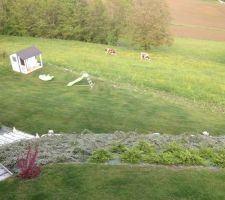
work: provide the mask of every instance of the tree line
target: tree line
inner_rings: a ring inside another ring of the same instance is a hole
[[[53,38],[67,39],[106,44],[117,44],[120,38],[124,38],[129,39],[130,42],[143,48],[147,49],[153,46],[157,46],[170,43],[171,39],[168,28],[170,17],[166,3],[162,0],[63,0],[0,0],[0,34],[6,35],[27,36]]]

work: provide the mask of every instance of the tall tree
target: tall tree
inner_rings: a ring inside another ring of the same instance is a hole
[[[127,27],[134,43],[139,45],[146,50],[152,46],[157,46],[165,44],[169,44],[171,40],[169,30],[170,15],[169,14],[168,8],[164,0],[133,0],[128,21]]]
[[[87,15],[88,21],[88,41],[91,41],[99,43],[107,43],[106,36],[107,38],[108,25],[108,21],[106,11],[104,6],[102,0],[89,0],[88,7],[88,17]]]
[[[12,6],[12,4],[13,0],[0,0],[0,34],[9,34],[10,30],[10,21],[11,17],[10,13],[10,9]]]
[[[87,41],[88,29],[88,5],[86,1],[84,0],[72,0],[67,3],[67,14],[64,15],[64,23],[61,28],[62,32],[63,30],[64,38],[69,39],[73,39],[83,41]]]
[[[107,15],[108,21],[108,27],[107,42],[111,44],[116,44],[122,32],[125,22],[126,13],[126,9],[128,4],[128,1],[126,0],[103,0],[103,3],[105,7]]]
[[[169,18],[168,10],[163,0],[79,0],[22,0],[0,0],[0,34],[1,34],[55,38],[70,39],[92,42],[110,44],[116,44],[121,36],[126,37],[131,36],[134,42],[146,49],[152,46],[157,46],[163,44],[168,43],[169,39],[169,34],[168,30]],[[128,32],[124,27],[129,28]]]

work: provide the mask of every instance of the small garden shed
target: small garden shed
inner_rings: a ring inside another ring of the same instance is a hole
[[[10,54],[10,59],[12,67],[13,70],[19,72],[26,74],[27,74],[35,70],[43,67],[41,52],[40,50],[33,46],[21,50],[11,55]]]

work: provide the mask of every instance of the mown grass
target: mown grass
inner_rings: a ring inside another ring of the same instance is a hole
[[[17,178],[11,178],[3,182],[0,182],[0,200],[19,200],[24,199],[28,200],[53,199],[62,199],[67,200],[71,199],[94,200],[104,199],[111,200],[148,200],[152,199],[157,200],[225,200],[225,186],[224,182],[225,176],[224,170],[217,170],[219,171],[209,170],[183,169],[178,170],[156,167],[158,168],[139,167],[135,166],[131,167],[127,166],[115,166],[93,165],[55,164],[43,168],[43,170],[40,176],[34,179],[28,180],[21,180]]]
[[[17,127],[26,131],[44,133],[49,129],[67,132],[78,132],[86,128],[96,132],[111,132],[116,130],[146,132],[153,131],[169,133],[198,132],[207,130],[215,134],[223,134],[225,129],[224,115],[225,99],[225,46],[223,42],[217,42],[177,39],[172,47],[168,47],[152,50],[152,62],[144,62],[139,60],[139,51],[116,47],[118,56],[111,57],[104,54],[104,45],[84,43],[74,41],[70,41],[0,36],[0,51],[13,52],[21,48],[34,44],[42,50],[45,68],[28,75],[24,75],[12,72],[8,60],[1,58],[0,85],[1,94],[0,99],[0,121],[4,124]],[[81,71],[86,71],[91,74],[96,84],[93,90],[82,86],[67,88],[66,84],[77,77]],[[38,80],[38,75],[42,73],[49,73],[55,76],[54,81],[46,83]],[[63,71],[60,67],[55,69],[51,64],[72,69],[76,72]]]

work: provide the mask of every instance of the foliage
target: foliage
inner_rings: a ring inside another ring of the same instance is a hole
[[[26,157],[26,158],[19,159],[17,162],[17,167],[19,168],[19,172],[18,176],[24,179],[28,178],[32,178],[38,176],[40,173],[40,167],[36,165],[37,156],[38,152],[38,148],[36,147],[33,151],[31,145],[28,146],[28,151]]]
[[[225,168],[225,150],[224,149],[220,149],[216,151],[214,157],[213,155],[212,160],[217,166]]]
[[[82,0],[67,0],[63,1],[59,0],[41,0],[37,1],[33,0],[0,0],[0,34],[16,35],[21,36],[25,36],[46,37],[50,38],[73,39],[83,41],[110,44],[116,44],[122,32],[124,33],[125,16],[129,13],[127,9],[128,5],[132,5],[129,0],[116,1],[104,0],[94,0],[90,1]],[[154,21],[154,24],[148,27],[148,30],[153,30],[156,22],[161,28],[161,33],[166,29],[163,24],[159,24],[160,22]],[[162,44],[162,39],[163,35],[162,34],[157,38],[151,37],[151,41],[158,40],[158,42],[154,41],[153,45],[158,44]],[[152,8],[152,4],[148,4],[149,8]],[[157,13],[156,10],[152,9],[153,13]],[[144,29],[146,27],[137,27],[140,29]],[[160,13],[165,12],[161,8]],[[161,17],[163,16],[156,15],[156,17]]]
[[[128,18],[128,28],[130,31],[131,37],[134,43],[140,46],[146,50],[153,46],[159,46],[165,44],[170,44],[171,40],[169,30],[170,17],[168,9],[166,5],[165,1],[161,0],[133,0],[131,9],[130,14]]]
[[[144,153],[150,153],[155,151],[154,146],[154,145],[149,142],[148,142],[144,140],[140,140],[136,146],[136,148]]]
[[[209,160],[210,163],[220,167],[225,167],[225,150],[221,148],[220,149],[216,149],[211,147],[200,147],[199,151],[199,155],[203,158]]]
[[[126,162],[136,163],[139,162],[143,162],[160,164],[171,165],[179,165],[177,164],[186,165],[204,165],[207,163],[206,159],[205,159],[199,155],[198,151],[195,151],[191,149],[186,149],[180,145],[176,143],[171,143],[167,144],[164,148],[158,150],[160,151],[158,153],[155,148],[148,142],[144,141],[139,141],[138,145],[135,146],[129,149],[123,153],[121,155],[121,159]],[[219,156],[218,158],[218,162],[222,161],[221,160]]]
[[[198,151],[200,156],[203,158],[208,159],[212,159],[215,155],[215,149],[208,147],[201,146]]]
[[[89,159],[90,162],[103,163],[110,160],[111,158],[112,160],[112,154],[108,151],[103,149],[99,149],[94,151],[93,151]]]
[[[122,161],[133,163],[137,163],[141,161],[142,159],[142,152],[139,150],[135,148],[130,148],[132,149],[129,149],[123,153],[121,155],[121,157],[120,155]]]
[[[193,151],[189,149],[187,149],[176,143],[171,143],[169,144],[168,144],[160,155],[162,164],[168,164],[170,165],[175,164],[194,165],[203,165],[207,162],[204,159],[197,154],[197,151]]]
[[[150,153],[142,154],[142,158],[143,162],[153,164],[162,164],[162,163],[161,159],[162,161],[161,155],[156,152],[148,152]]]
[[[126,151],[127,151],[128,147],[127,149],[126,145],[119,143],[115,143],[115,145],[114,143],[110,149],[111,152],[114,153],[122,153]]]

